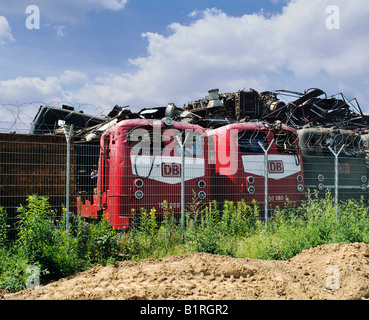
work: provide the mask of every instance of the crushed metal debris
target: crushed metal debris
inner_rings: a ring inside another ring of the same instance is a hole
[[[74,140],[90,141],[99,139],[102,133],[121,120],[130,119],[161,119],[166,117],[176,121],[185,122],[200,125],[205,128],[210,129],[237,122],[262,121],[270,124],[281,123],[299,130],[305,128],[317,127],[324,128],[342,128],[363,134],[369,131],[369,116],[364,114],[356,99],[349,100],[341,93],[329,97],[322,89],[312,88],[302,93],[288,90],[278,90],[261,92],[251,89],[228,93],[219,93],[218,89],[209,90],[208,95],[201,99],[187,102],[181,109],[171,102],[166,106],[145,108],[137,112],[132,112],[128,106],[114,106],[107,116],[97,116],[75,111],[74,108],[65,105],[61,108],[49,106],[41,106],[32,123],[30,134],[64,134],[62,127],[74,125]]]

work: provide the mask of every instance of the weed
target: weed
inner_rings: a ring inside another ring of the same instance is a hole
[[[237,203],[226,201],[221,208],[218,203],[212,202],[205,206],[200,205],[196,196],[186,209],[184,243],[182,241],[182,228],[170,207],[164,201],[164,212],[160,224],[155,210],[141,210],[139,216],[134,216],[136,223],[127,232],[119,236],[110,225],[106,216],[96,223],[86,223],[79,216],[70,215],[70,230],[66,233],[66,213],[64,209],[61,217],[57,217],[46,199],[31,195],[27,200],[27,206],[19,208],[18,238],[12,245],[7,238],[6,212],[0,208],[0,288],[14,292],[24,288],[28,275],[26,271],[31,264],[43,271],[41,280],[45,282],[84,270],[97,263],[106,264],[115,262],[122,257],[133,260],[148,258],[159,258],[171,254],[182,254],[190,252],[202,252],[260,259],[287,260],[305,249],[332,242],[362,242],[369,243],[369,208],[364,200],[342,202],[337,209],[329,192],[324,199],[319,199],[311,194],[298,208],[289,203],[284,209],[277,209],[266,229],[259,219],[259,208],[256,202],[249,204],[242,201]]]
[[[10,291],[16,291],[24,288],[28,276],[26,271],[28,266],[35,265],[44,273],[40,283],[46,283],[51,280],[57,279],[86,269],[94,263],[106,263],[111,262],[117,251],[118,247],[116,232],[104,218],[96,224],[83,224],[80,218],[71,217],[76,222],[67,233],[66,226],[65,209],[59,220],[50,206],[47,198],[39,197],[34,195],[27,198],[27,206],[19,206],[18,211],[19,222],[17,223],[18,237],[12,245],[8,243],[7,248],[3,247],[0,252],[0,287]]]

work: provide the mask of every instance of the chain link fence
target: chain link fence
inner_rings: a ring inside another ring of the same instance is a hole
[[[89,220],[97,220],[106,214],[111,225],[118,230],[126,230],[136,223],[142,212],[154,212],[159,221],[169,212],[180,221],[188,213],[203,209],[212,201],[216,201],[220,209],[225,201],[256,203],[260,211],[260,217],[266,224],[273,215],[274,210],[288,206],[297,206],[309,196],[325,197],[326,192],[330,192],[337,202],[351,199],[368,200],[368,166],[367,162],[368,134],[359,134],[349,130],[316,127],[297,130],[281,123],[269,124],[256,121],[238,122],[213,128],[204,128],[185,121],[174,121],[164,115],[161,119],[136,117],[129,115],[119,122],[116,118],[103,116],[100,109],[89,106],[90,110],[95,116],[79,112],[77,119],[70,121],[77,114],[72,108],[59,106],[46,108],[32,104],[15,107],[0,106],[2,118],[0,132],[0,206],[7,211],[7,223],[11,231],[15,229],[17,218],[17,207],[26,205],[27,196],[36,195],[49,198],[50,205],[58,217],[65,210],[72,215],[78,215]],[[129,112],[124,107],[111,112]]]

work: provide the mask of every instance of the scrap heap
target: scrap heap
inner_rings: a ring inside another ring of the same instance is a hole
[[[263,121],[269,123],[282,123],[297,129],[312,127],[341,128],[354,131],[361,134],[369,132],[369,116],[364,114],[356,99],[348,100],[342,93],[328,97],[326,93],[319,89],[313,88],[302,93],[285,90],[266,91],[260,93],[252,89],[220,94],[218,89],[210,90],[208,96],[196,101],[190,101],[180,108],[171,103],[163,107],[144,108],[138,112],[129,111],[129,106],[121,107],[116,105],[107,116],[94,116],[75,111],[72,107],[66,106],[59,108],[48,106],[41,106],[31,126],[31,134],[63,134],[64,127],[74,124],[74,140],[87,142],[97,141],[103,132],[121,120],[138,118],[147,119],[160,119],[168,117],[176,121],[188,122],[200,125],[206,128],[216,128],[230,123],[252,121]]]
[[[309,127],[338,127],[361,132],[369,129],[369,115],[364,115],[356,99],[349,101],[342,93],[337,95],[328,97],[324,91],[313,88],[302,93],[284,90],[268,91],[259,93],[251,88],[249,91],[242,90],[232,93],[226,93],[220,94],[218,89],[209,90],[209,95],[203,99],[189,102],[184,107],[184,112],[188,112],[187,117],[191,117],[193,123],[197,123],[206,127],[214,127],[231,122],[260,120],[271,123],[280,122],[298,129]],[[295,98],[285,102],[286,97]]]

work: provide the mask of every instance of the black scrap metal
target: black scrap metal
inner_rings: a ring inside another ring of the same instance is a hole
[[[209,90],[209,95],[199,100],[187,102],[181,109],[171,102],[167,106],[144,108],[137,112],[132,112],[128,106],[121,107],[116,105],[106,117],[90,115],[75,111],[73,107],[65,106],[59,108],[48,106],[41,106],[31,125],[31,134],[64,134],[64,126],[74,125],[74,136],[75,142],[81,141],[85,142],[98,140],[102,133],[121,120],[138,118],[147,119],[161,119],[169,116],[172,120],[196,124],[206,128],[215,128],[235,122],[260,121],[272,124],[281,123],[298,129],[310,127],[323,127],[342,128],[360,133],[369,132],[369,116],[363,113],[359,104],[356,99],[348,100],[342,93],[328,97],[324,90],[313,88],[302,93],[286,90],[265,91],[260,93],[253,89],[227,93],[219,93],[218,89]]]
[[[305,127],[337,127],[360,132],[369,129],[369,116],[364,114],[356,99],[349,101],[342,93],[337,95],[328,97],[326,93],[320,89],[313,88],[308,90],[303,93],[285,90],[268,91],[259,93],[251,88],[249,91],[242,90],[232,93],[217,94],[220,102],[217,107],[208,107],[210,101],[208,96],[203,99],[187,103],[184,107],[184,110],[188,111],[193,115],[192,122],[207,127],[213,127],[223,122],[254,121],[254,120],[272,123],[277,121],[298,129]],[[296,98],[291,101],[284,102],[282,99],[286,97]],[[217,91],[213,89],[212,92]]]

